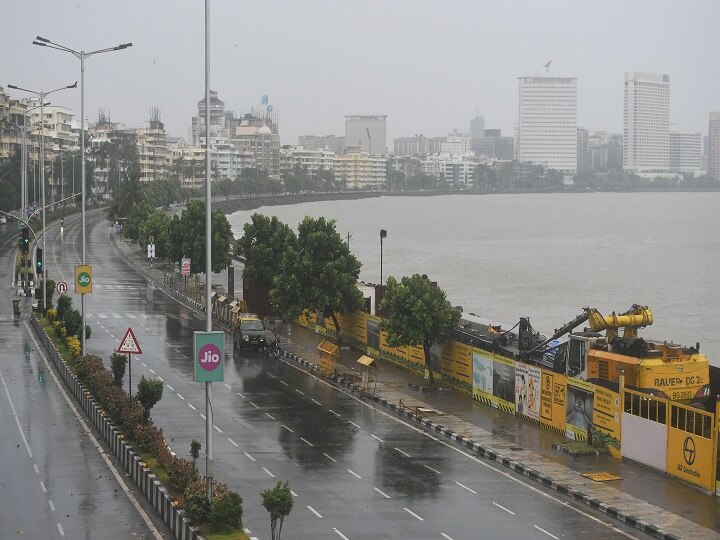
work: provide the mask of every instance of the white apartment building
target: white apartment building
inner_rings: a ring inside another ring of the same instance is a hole
[[[386,158],[378,156],[372,156],[357,147],[346,148],[346,152],[334,158],[334,172],[336,181],[340,181],[345,189],[381,189],[385,188],[387,174],[386,170],[387,164]]]
[[[663,172],[669,170],[669,127],[670,75],[638,72],[626,72],[625,76],[624,89],[624,129],[623,170],[640,173],[647,172]]]
[[[698,176],[701,174],[702,162],[702,133],[690,130],[683,130],[673,125],[669,132],[669,171]]]
[[[205,150],[203,147],[191,145],[182,138],[173,138],[168,140],[168,152],[172,161],[171,167],[178,173],[183,188],[192,189],[199,189],[204,187],[205,175]]]
[[[538,163],[546,167],[569,173],[575,173],[577,165],[577,78],[569,77],[538,77],[519,77],[519,121],[517,127],[517,144],[516,148],[518,160],[524,162]]]
[[[240,154],[239,161],[240,168],[252,167],[267,170],[269,176],[279,178],[280,166],[280,138],[278,134],[273,132],[267,125],[258,126],[242,125],[233,128],[230,134],[230,142]]]
[[[713,111],[709,113],[709,126],[708,149],[708,175],[715,180],[720,181],[720,111]]]
[[[345,143],[348,148],[359,147],[370,155],[387,155],[386,132],[386,115],[351,115],[345,117]]]
[[[460,155],[468,155],[472,154],[472,139],[468,134],[460,133],[456,130],[447,136],[445,141],[441,146],[441,152],[444,153]]]
[[[311,176],[317,175],[320,170],[328,170],[332,171],[334,167],[334,160],[336,156],[332,151],[326,148],[306,148],[299,145],[282,148],[280,152],[281,172],[290,171],[296,167],[301,167],[306,170],[307,174]]]

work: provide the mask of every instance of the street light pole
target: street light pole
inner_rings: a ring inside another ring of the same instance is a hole
[[[68,85],[46,92],[31,90],[8,84],[8,88],[16,89],[37,95],[40,99],[40,103],[41,119],[40,124],[41,128],[40,151],[40,174],[41,192],[42,222],[43,238],[42,242],[43,246],[43,254],[46,254],[46,219],[45,196],[45,173],[44,150],[44,109],[45,97],[50,94],[61,90],[77,88],[77,81],[72,85]],[[43,280],[43,295],[42,304],[44,313],[47,313],[47,291],[46,274],[43,261],[41,269]]]
[[[383,283],[383,239],[387,237],[387,230],[381,228],[380,233],[380,284],[382,287]]]
[[[82,241],[82,265],[86,265],[86,219],[85,210],[86,188],[85,143],[84,87],[85,58],[89,57],[96,54],[121,50],[132,46],[132,43],[125,43],[113,47],[86,52],[84,50],[76,51],[65,46],[53,42],[46,38],[37,35],[32,44],[39,46],[47,47],[70,53],[79,59],[81,64],[81,166],[81,211],[82,231],[81,235]],[[86,322],[85,295],[84,292],[81,296],[82,325],[81,338],[81,355],[85,356],[86,334]]]

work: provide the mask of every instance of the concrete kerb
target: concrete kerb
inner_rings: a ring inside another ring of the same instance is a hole
[[[364,394],[358,386],[341,378],[329,379],[338,385],[346,387],[352,391],[393,411],[400,416],[407,418],[424,427],[442,435],[470,449],[481,457],[497,463],[526,477],[590,507],[600,511],[611,517],[653,536],[665,540],[682,540],[678,536],[664,531],[658,527],[629,514],[625,513],[563,483],[557,481],[525,465],[461,435],[431,420],[417,415],[410,410],[401,408],[376,394]],[[314,364],[287,350],[283,350],[283,356],[299,364],[304,367],[312,370]]]

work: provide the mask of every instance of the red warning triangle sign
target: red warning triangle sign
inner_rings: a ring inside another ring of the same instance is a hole
[[[117,351],[119,353],[138,354],[142,354],[142,351],[138,342],[132,330],[132,328],[128,328],[125,335],[121,341],[121,344]]]

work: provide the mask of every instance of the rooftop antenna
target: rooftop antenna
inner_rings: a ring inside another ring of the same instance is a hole
[[[547,72],[549,73],[550,69],[550,67],[552,60],[549,60],[548,62],[544,64],[546,71]]]

